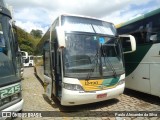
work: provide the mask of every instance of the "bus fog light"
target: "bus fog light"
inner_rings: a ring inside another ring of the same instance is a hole
[[[119,81],[118,84],[119,85],[120,85],[125,83],[125,79],[123,79]]]
[[[11,96],[11,101],[13,101],[19,98],[19,94],[18,93]]]
[[[77,84],[72,84],[64,83],[62,84],[63,88],[70,90],[77,91],[84,91],[82,87],[83,86],[81,86]]]

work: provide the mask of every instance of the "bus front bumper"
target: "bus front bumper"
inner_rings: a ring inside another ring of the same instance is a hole
[[[7,108],[2,110],[3,111],[13,111],[17,112],[22,110],[24,101],[22,98],[22,100],[15,104]]]
[[[85,92],[73,91],[62,88],[63,90],[62,89],[61,105],[67,106],[71,106],[85,104],[92,103],[96,102],[103,101],[111,99],[116,98],[121,94],[123,93],[125,85],[125,83],[122,84],[115,87],[115,88],[104,90],[92,92]],[[99,96],[102,95],[102,97],[100,98],[96,98]]]
[[[18,112],[22,110],[24,101],[22,98],[22,100],[15,104],[7,108],[2,110],[0,113],[1,113],[0,118],[0,120],[6,120],[8,118],[12,118],[13,116],[12,117],[11,112]],[[7,114],[8,113],[10,114]]]

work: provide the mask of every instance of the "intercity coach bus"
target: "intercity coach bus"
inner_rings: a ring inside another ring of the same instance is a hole
[[[23,59],[23,66],[26,67],[30,67],[34,66],[34,56],[32,55],[27,55],[29,56],[25,59]]]
[[[22,111],[23,101],[21,94],[21,57],[20,52],[18,49],[18,44],[16,34],[16,29],[12,29],[14,28],[13,26],[12,17],[10,11],[6,8],[5,3],[1,0],[0,3],[0,111]]]
[[[41,65],[37,66],[35,63],[35,70],[36,74],[44,81],[44,88],[48,97],[52,99],[55,95],[60,101],[61,105],[70,106],[91,103],[111,99],[116,97],[123,93],[125,84],[125,72],[123,62],[123,55],[121,47],[121,42],[115,28],[113,24],[105,21],[94,18],[74,15],[60,15],[54,22],[38,44],[37,47],[37,55],[43,55],[43,60],[44,66]],[[125,38],[129,41],[131,41],[131,50],[125,52],[127,53],[132,52],[136,49],[135,40],[133,36],[128,35],[120,36]],[[44,76],[42,74],[41,74],[43,70]],[[39,67],[41,66],[41,70]]]
[[[124,54],[126,73],[126,86],[127,88],[146,93],[157,96],[160,96],[160,45],[160,8],[153,11],[147,13],[143,15],[129,21],[117,25],[118,34],[130,34],[134,36],[136,40],[136,51],[130,54]],[[126,50],[130,46],[127,42],[123,42],[123,46]]]

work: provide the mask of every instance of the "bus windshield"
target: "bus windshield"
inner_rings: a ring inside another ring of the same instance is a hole
[[[66,36],[66,47],[64,50],[64,70],[65,76],[70,77],[85,78],[88,76],[93,78],[96,77],[105,77],[113,75],[116,73],[118,75],[124,73],[122,58],[121,46],[118,42],[117,38],[113,37],[96,35],[81,34],[67,33]]]
[[[113,24],[111,23],[106,22],[98,20],[87,18],[76,17],[68,16],[63,16],[62,19],[62,24],[66,32],[67,31],[73,31],[84,32],[95,33],[108,35],[115,36],[117,34],[116,31],[116,30]]]
[[[14,78],[16,74],[15,67],[14,63],[16,62],[11,59],[14,57],[11,57],[15,54],[12,54],[13,50],[11,48],[10,43],[14,42],[13,41],[12,38],[13,38],[11,28],[9,21],[10,21],[10,18],[4,15],[0,14],[0,86],[3,86],[4,84],[8,84],[15,81],[16,80],[18,80]]]

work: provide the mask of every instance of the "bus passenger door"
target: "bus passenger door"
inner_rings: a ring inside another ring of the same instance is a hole
[[[62,79],[61,68],[61,59],[60,55],[61,55],[59,51],[58,52],[57,47],[58,46],[54,45],[55,49],[53,50],[56,52],[52,52],[52,62],[53,68],[52,69],[53,81],[53,85],[52,83],[53,87],[53,91],[52,91],[55,96],[59,98],[61,97],[61,83]]]
[[[50,63],[51,60],[49,46],[49,42],[46,42],[44,45],[43,51],[44,49],[43,53],[44,65],[44,90],[47,96],[51,99],[52,93],[52,84],[51,69],[51,61]]]
[[[56,92],[57,94],[56,89],[56,80],[55,76],[56,72],[56,52],[54,52],[54,50],[51,51],[52,55],[51,53],[52,57],[52,66],[54,67],[51,68],[52,74],[52,94],[55,96],[57,96]]]

